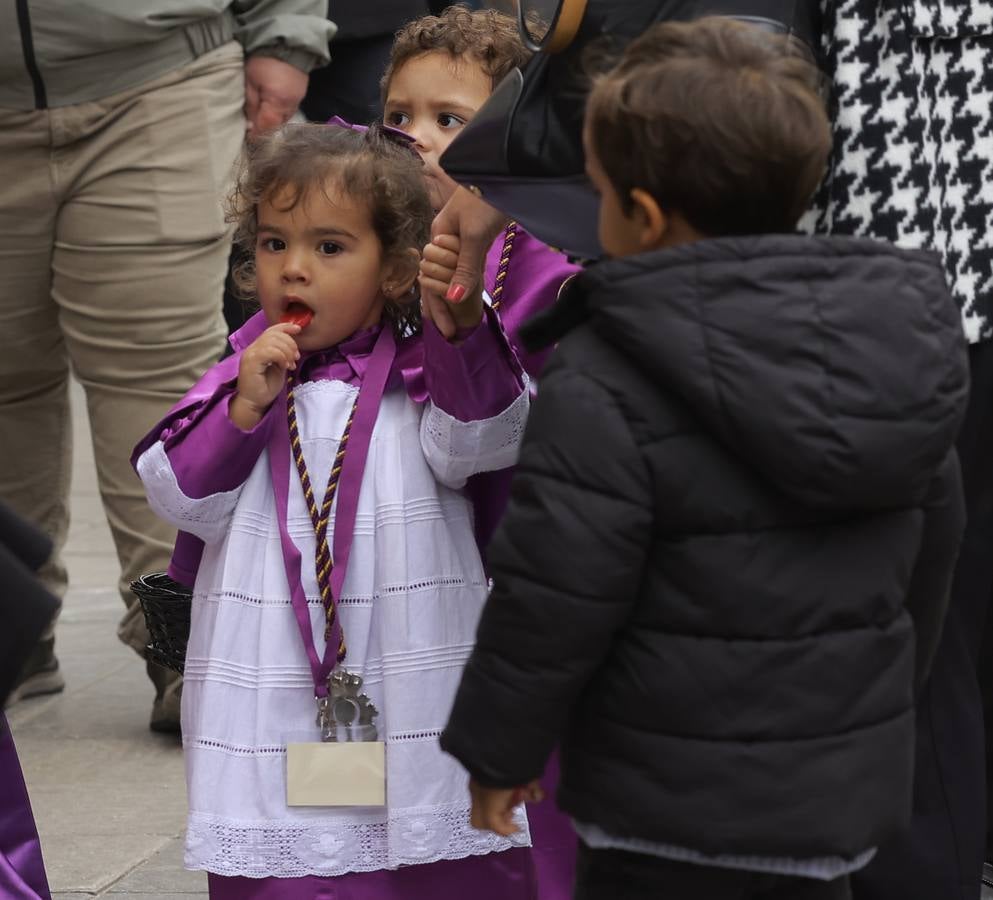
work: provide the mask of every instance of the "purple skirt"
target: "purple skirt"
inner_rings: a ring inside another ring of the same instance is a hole
[[[12,738],[5,717],[0,712],[0,896],[7,900],[51,900],[39,841],[22,773]]]
[[[538,895],[534,868],[527,848],[515,848],[507,851],[457,860],[446,860],[424,865],[403,866],[397,869],[348,874],[336,877],[270,878],[257,879],[208,875],[210,900],[410,900],[415,897],[437,900],[537,900]]]

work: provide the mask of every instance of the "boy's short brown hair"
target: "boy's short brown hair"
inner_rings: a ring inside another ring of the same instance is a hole
[[[676,210],[697,230],[708,236],[793,232],[823,174],[831,142],[830,126],[818,91],[818,71],[784,38],[776,37],[755,27],[724,18],[710,17],[693,22],[660,24],[629,45],[617,66],[596,80],[588,102],[586,123],[592,147],[623,203],[629,204],[633,188],[645,189],[664,209]]]
[[[388,65],[381,82],[381,89],[385,100],[393,75],[408,61],[429,52],[447,52],[454,62],[468,57],[477,62],[491,79],[494,87],[514,68],[523,66],[532,55],[522,42],[515,19],[496,10],[473,11],[461,5],[445,8],[441,15],[421,17],[412,21],[397,32]]]

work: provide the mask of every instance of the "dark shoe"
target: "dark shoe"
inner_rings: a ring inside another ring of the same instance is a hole
[[[7,707],[28,698],[62,692],[65,687],[65,681],[54,653],[54,638],[49,638],[38,643],[22,669],[17,682],[6,703]]]
[[[147,672],[156,689],[156,696],[153,703],[149,727],[153,732],[172,734],[181,734],[180,715],[183,678],[177,673],[148,661]]]

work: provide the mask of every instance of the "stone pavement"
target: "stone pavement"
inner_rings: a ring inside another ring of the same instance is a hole
[[[37,818],[51,889],[56,900],[130,896],[144,900],[175,900],[207,897],[205,876],[182,868],[182,837],[185,813],[185,791],[179,739],[152,734],[147,728],[153,693],[139,658],[116,639],[115,628],[123,608],[115,587],[118,565],[97,492],[94,464],[81,388],[72,385],[75,447],[70,534],[67,547],[70,586],[56,636],[56,650],[68,684],[64,694],[25,701],[7,711]]]

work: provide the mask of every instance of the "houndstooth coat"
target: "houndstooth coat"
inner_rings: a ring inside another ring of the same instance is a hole
[[[964,329],[970,344],[993,337],[993,2],[989,0],[823,0],[823,53],[831,84],[835,147],[828,175],[803,225],[807,230],[887,239],[905,247],[936,249],[943,257],[952,291],[961,308]]]

